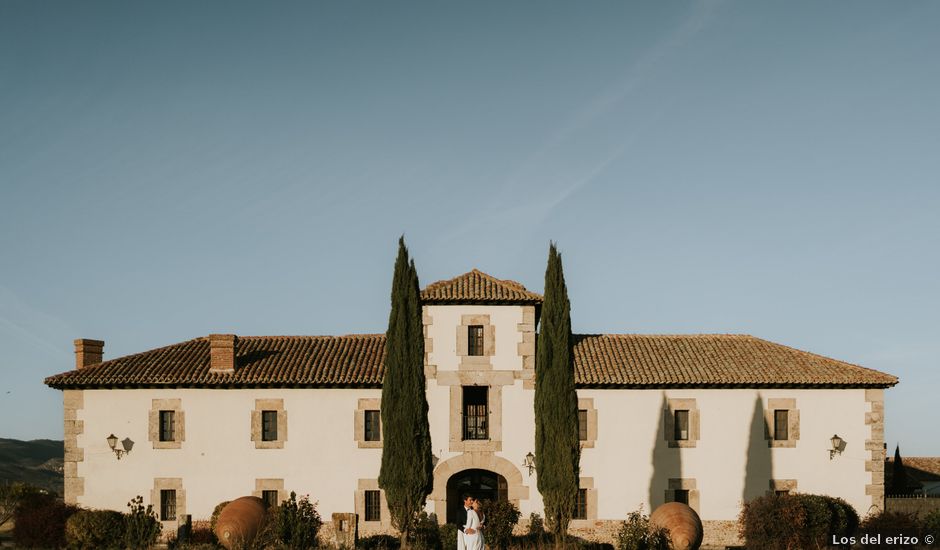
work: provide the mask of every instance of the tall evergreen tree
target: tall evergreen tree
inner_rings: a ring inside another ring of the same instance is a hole
[[[433,488],[433,467],[424,370],[424,339],[419,284],[415,266],[409,255],[402,236],[399,242],[398,256],[395,264],[391,296],[391,309],[386,337],[385,369],[381,403],[381,414],[384,436],[379,485],[385,492],[392,523],[400,532],[402,547],[406,549],[417,518]]]
[[[554,535],[557,548],[564,543],[576,500],[579,483],[580,445],[578,435],[578,406],[572,357],[572,342],[569,301],[564,279],[561,256],[551,242],[545,278],[544,297],[541,315],[541,325],[537,342],[535,394],[534,398],[535,420],[537,487],[543,498],[547,525]]]
[[[908,494],[909,490],[909,481],[906,468],[903,463],[899,448],[897,444],[895,452],[894,460],[892,464],[892,480],[888,492],[891,494],[899,495]]]

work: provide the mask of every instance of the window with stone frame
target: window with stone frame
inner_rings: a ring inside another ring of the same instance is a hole
[[[673,501],[687,505],[689,505],[689,490],[685,489],[678,489],[673,492]]]
[[[364,441],[376,442],[381,441],[381,418],[379,410],[366,410],[363,415],[364,423]]]
[[[172,521],[176,520],[177,513],[176,510],[176,490],[170,489],[162,489],[160,492],[160,521]]]
[[[795,398],[786,398],[772,397],[767,399],[766,406],[764,410],[765,420],[765,437],[770,447],[779,448],[792,448],[796,447],[800,438],[800,412]]]
[[[364,493],[364,517],[364,521],[381,521],[381,495],[379,490],[365,490]]]
[[[667,398],[665,407],[663,411],[664,428],[663,435],[670,448],[695,448],[700,438],[701,415],[695,398]]]
[[[160,425],[159,432],[159,441],[163,442],[174,441],[175,439],[175,411],[171,410],[161,410],[159,413],[159,421]]]
[[[170,398],[168,399],[151,399],[151,408],[148,414],[148,439],[152,444],[154,449],[180,449],[185,439],[185,414],[182,408],[182,400],[178,398]]]
[[[483,325],[470,325],[468,328],[468,356],[484,356],[484,329]]]
[[[262,441],[276,441],[278,438],[278,428],[277,423],[278,411],[270,410],[263,410],[261,415],[262,425]]]

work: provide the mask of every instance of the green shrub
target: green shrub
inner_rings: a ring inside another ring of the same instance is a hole
[[[30,496],[41,494],[42,491],[37,487],[24,483],[19,482],[9,483],[5,482],[0,485],[0,527],[13,517],[17,507],[21,501]]]
[[[315,504],[310,502],[306,495],[299,502],[296,497],[296,493],[292,491],[289,498],[281,503],[276,509],[274,516],[273,534],[276,540],[288,548],[295,549],[304,549],[317,547],[317,535],[322,524],[320,516],[316,509]]]
[[[940,510],[935,510],[923,516],[922,527],[924,535],[928,535],[929,534],[935,537],[940,537]]]
[[[398,550],[400,546],[400,538],[388,535],[381,534],[362,538],[357,542],[357,549],[364,550]],[[454,537],[454,546],[448,548],[456,548],[456,534]]]
[[[80,549],[113,548],[123,548],[125,536],[125,523],[123,513],[111,510],[81,510],[73,515],[67,520],[65,528],[67,542],[70,548]]]
[[[16,508],[14,515],[13,539],[16,546],[28,548],[60,548],[66,546],[65,525],[70,516],[79,511],[78,507],[65,504],[48,493],[33,493],[22,498]]]
[[[127,548],[135,549],[143,549],[152,547],[156,543],[162,529],[162,525],[153,509],[152,505],[143,506],[143,497],[138,495],[127,504],[129,511],[124,517],[125,525],[125,544]]]
[[[455,549],[457,544],[457,534],[458,530],[456,525],[448,523],[439,526],[439,539],[444,550],[448,550]]]
[[[881,511],[866,517],[859,528],[859,538],[864,536],[881,534],[883,539],[893,536],[902,535],[912,536],[920,534],[921,526],[916,515],[901,512]],[[903,549],[914,548],[913,545],[892,545],[892,548]]]
[[[775,550],[784,550],[794,548],[815,548],[824,547],[831,542],[832,536],[849,536],[855,534],[859,521],[854,508],[842,499],[822,495],[802,494],[782,495],[769,495],[746,502],[739,517],[740,533],[748,548]]]
[[[670,544],[668,533],[665,529],[652,526],[649,521],[649,517],[642,513],[642,506],[640,509],[629,513],[627,518],[621,525],[618,531],[616,541],[618,550],[669,550]]]
[[[521,514],[517,507],[509,501],[495,500],[488,500],[483,502],[482,511],[485,519],[484,524],[484,537],[486,542],[490,547],[505,550],[511,543],[513,530],[520,518]]]
[[[528,534],[531,535],[535,535],[541,538],[545,536],[544,522],[542,518],[538,513],[532,512],[529,517]]]
[[[442,546],[438,522],[436,514],[428,514],[422,511],[417,518],[413,529],[410,534],[412,546],[418,550],[442,550]]]

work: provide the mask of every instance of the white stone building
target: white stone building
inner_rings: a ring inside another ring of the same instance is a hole
[[[282,500],[292,490],[318,501],[321,514],[357,513],[359,534],[389,530],[389,515],[377,484],[382,448],[379,416],[384,347],[384,335],[312,336],[209,336],[102,362],[103,341],[76,340],[77,369],[47,378],[45,383],[64,392],[66,500],[87,507],[121,509],[138,493],[154,504],[171,532],[184,514],[207,519],[217,503],[247,494]],[[575,335],[574,356],[581,416],[581,488],[572,530],[606,539],[616,522],[641,505],[648,511],[669,500],[687,501],[706,522],[706,540],[730,539],[742,501],[772,491],[814,492],[843,497],[863,515],[883,505],[883,391],[899,381],[894,376],[744,335]],[[435,461],[434,489],[426,506],[443,522],[451,516],[460,491],[515,501],[524,517],[543,510],[534,472],[523,464],[534,448],[533,406],[536,333],[541,297],[517,283],[475,271],[430,285],[422,293],[426,339],[427,398]],[[834,433],[844,442],[832,452]],[[113,434],[118,440],[113,451],[107,438]]]

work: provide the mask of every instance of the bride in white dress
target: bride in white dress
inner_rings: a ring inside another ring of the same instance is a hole
[[[473,530],[473,534],[464,534],[464,545],[467,550],[484,550],[484,541],[483,537],[481,515],[479,501],[475,500],[473,505],[467,512],[467,523],[466,527]]]

